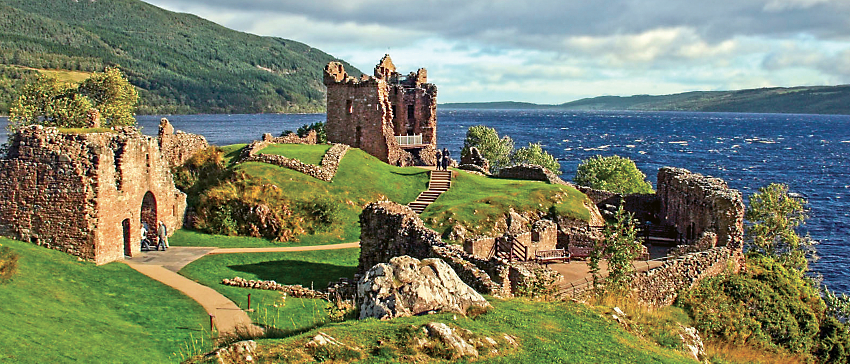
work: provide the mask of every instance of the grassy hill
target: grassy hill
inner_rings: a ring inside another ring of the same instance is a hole
[[[604,96],[583,99],[556,105],[548,105],[508,102],[448,104],[439,105],[444,109],[467,109],[472,108],[495,109],[538,109],[561,110],[602,110],[615,111],[619,110],[638,111],[691,111],[724,112],[781,113],[819,114],[850,114],[850,85],[782,88],[767,88],[732,91],[699,91],[668,95],[638,95],[625,97],[615,96]]]
[[[0,0],[0,65],[7,65],[0,68],[0,113],[7,112],[13,84],[19,85],[40,70],[101,71],[108,65],[120,65],[132,84],[140,88],[140,113],[231,113],[319,111],[324,109],[324,87],[321,80],[323,67],[335,58],[319,50],[295,41],[271,37],[262,37],[232,30],[193,15],[170,12],[137,0],[87,1],[65,0]],[[356,75],[357,69],[346,63],[345,68]]]
[[[8,284],[0,284],[0,343],[0,363],[69,363],[73,362],[102,363],[157,363],[176,362],[193,338],[210,337],[202,325],[208,316],[199,304],[173,289],[148,278],[124,264],[116,263],[99,266],[86,262],[80,262],[73,256],[27,243],[0,238],[0,246],[8,247],[20,255],[18,272]]]

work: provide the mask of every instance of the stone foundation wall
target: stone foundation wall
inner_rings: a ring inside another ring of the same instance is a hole
[[[641,302],[654,307],[661,307],[671,305],[675,300],[680,290],[692,288],[703,279],[718,275],[728,270],[735,272],[739,271],[742,265],[742,253],[738,250],[733,250],[727,247],[716,247],[705,251],[689,254],[678,259],[668,260],[661,266],[642,273],[638,273],[632,283],[631,288],[635,295]]]
[[[340,161],[348,151],[349,146],[342,144],[334,144],[325,154],[319,166],[311,164],[304,163],[298,160],[279,155],[265,154],[257,154],[258,151],[266,146],[259,147],[253,143],[245,148],[249,151],[243,154],[250,155],[240,161],[240,163],[253,161],[271,164],[295,170],[321,180],[330,182],[333,178],[338,169]]]
[[[307,135],[303,138],[294,133],[290,133],[286,135],[278,137],[273,137],[272,134],[267,133],[262,135],[262,141],[273,144],[302,144],[313,145],[317,144],[317,134],[315,130],[310,130]]]
[[[201,135],[185,133],[181,131],[176,131],[167,119],[163,118],[161,121],[158,137],[160,149],[163,156],[168,163],[172,167],[181,165],[196,153],[208,147],[209,145],[205,138]]]
[[[496,242],[496,238],[484,236],[484,237],[469,238],[464,240],[463,247],[465,253],[480,259],[490,259],[494,254],[494,249]]]
[[[498,173],[498,178],[545,181],[554,184],[570,185],[559,177],[554,173],[543,167],[538,165],[524,164],[520,164],[518,165],[501,169]]]
[[[717,235],[718,245],[726,245],[735,250],[741,250],[743,242],[743,224],[744,206],[741,193],[736,190],[728,188],[727,184],[721,179],[709,177],[680,168],[664,167],[658,170],[658,189],[657,193],[660,204],[659,216],[668,224],[676,227],[677,231],[688,239],[695,239],[705,232],[713,232]]]
[[[0,163],[0,233],[6,236],[63,251],[100,264],[123,259],[125,254],[132,255],[140,251],[140,234],[143,200],[151,201],[149,223],[154,230],[158,221],[163,221],[170,234],[181,226],[186,206],[186,195],[175,188],[170,171],[170,164],[162,154],[157,140],[140,134],[136,128],[123,128],[114,132],[82,134],[61,134],[57,129],[31,125],[10,136],[8,155]]]
[[[361,235],[360,240],[361,251],[359,261],[358,272],[364,273],[376,264],[389,262],[390,258],[405,255],[419,259],[431,258],[433,245],[443,245],[437,232],[427,228],[417,214],[408,207],[389,201],[381,201],[369,204],[363,210],[360,216]]]

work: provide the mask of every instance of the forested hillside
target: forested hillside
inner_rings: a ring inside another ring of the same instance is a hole
[[[322,111],[324,107],[324,87],[321,80],[324,65],[335,58],[319,50],[298,42],[279,38],[263,37],[231,30],[193,15],[170,12],[137,0],[84,1],[70,0],[0,0],[0,113],[6,113],[14,91],[25,80],[35,77],[36,71],[20,67],[84,71],[102,71],[107,65],[118,65],[126,74],[132,84],[140,88],[139,113],[229,113]],[[344,62],[346,69],[357,75],[357,69]]]
[[[506,102],[444,104],[439,106],[444,109],[468,109],[472,108],[491,109],[543,109],[566,110],[601,110],[614,111],[619,110],[642,111],[691,111],[724,112],[781,113],[819,114],[850,114],[850,84],[837,86],[810,86],[787,88],[766,88],[729,91],[699,91],[668,95],[638,95],[625,97],[615,96],[603,96],[583,99],[556,105],[545,105],[528,103]]]

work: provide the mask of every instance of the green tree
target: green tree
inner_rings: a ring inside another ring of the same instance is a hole
[[[91,109],[98,109],[103,119],[102,126],[107,127],[135,125],[133,110],[138,99],[138,93],[117,68],[109,68],[101,74],[97,72],[77,86],[40,75],[33,83],[27,84],[21,94],[10,109],[11,118],[7,128],[12,132],[23,126],[37,124],[53,127],[78,128],[87,126],[88,114]]]
[[[528,146],[517,149],[511,156],[512,164],[521,164],[523,163],[539,165],[544,167],[550,171],[557,174],[561,174],[560,165],[554,156],[543,150],[540,143],[529,143]]]
[[[809,259],[816,259],[813,246],[817,243],[807,235],[801,235],[795,230],[804,223],[808,216],[805,207],[807,203],[805,199],[788,195],[788,185],[773,183],[760,189],[749,198],[749,207],[745,214],[745,219],[749,222],[745,227],[745,240],[751,252],[755,252],[774,257],[787,268],[802,272],[807,271]]]
[[[138,98],[138,93],[119,69],[115,67],[109,67],[103,72],[96,72],[80,84],[77,92],[87,97],[93,103],[93,107],[98,109],[102,118],[102,126],[106,127],[135,125],[134,111]]]
[[[482,156],[488,160],[492,171],[497,171],[502,168],[509,166],[514,146],[513,140],[507,136],[500,138],[496,130],[482,125],[471,126],[467,131],[466,136],[461,153],[461,157],[469,155],[471,147],[476,147],[480,152]]]
[[[642,250],[642,242],[638,235],[633,214],[625,211],[623,202],[621,201],[613,222],[606,225],[603,231],[604,239],[595,243],[589,257],[588,263],[595,287],[600,289],[600,283],[604,283],[605,290],[616,292],[626,289],[634,270],[632,261],[638,257]],[[603,279],[600,275],[599,263],[604,257],[608,263],[608,276]]]
[[[597,189],[609,191],[623,194],[642,193],[654,193],[651,184],[645,180],[646,176],[639,170],[631,159],[615,155],[606,157],[598,155],[584,160],[578,166],[574,180],[575,183]]]
[[[23,126],[35,124],[54,127],[75,127],[83,125],[86,119],[88,111],[92,108],[92,104],[88,98],[77,93],[73,85],[40,75],[34,82],[26,85],[18,98],[12,105],[10,109],[10,121],[7,127],[11,132]]]

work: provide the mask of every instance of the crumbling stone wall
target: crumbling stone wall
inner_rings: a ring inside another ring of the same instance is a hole
[[[420,259],[431,258],[433,245],[443,245],[437,232],[427,228],[417,214],[408,207],[389,201],[379,201],[367,205],[363,210],[360,216],[361,235],[360,240],[361,251],[359,261],[358,272],[364,273],[378,263],[385,263],[394,257],[405,255]]]
[[[679,291],[685,289],[690,289],[696,285],[703,279],[721,274],[728,269],[732,272],[738,272],[742,265],[742,254],[740,250],[735,250],[724,246],[686,255],[680,258],[666,261],[662,266],[637,274],[631,285],[632,290],[639,301],[653,307],[661,307],[671,305],[675,300]]]
[[[714,232],[717,236],[718,245],[725,245],[734,250],[741,250],[743,242],[743,227],[744,205],[740,191],[729,188],[724,180],[705,176],[680,168],[664,167],[658,170],[658,188],[657,193],[660,204],[660,211],[659,216],[668,224],[676,227],[677,231],[688,239],[694,240],[706,232]]]
[[[387,54],[376,67],[373,77],[364,75],[360,79],[348,76],[341,63],[331,62],[324,68],[324,82],[327,87],[327,114],[326,131],[329,142],[346,144],[363,150],[387,163],[395,165],[405,165],[418,161],[422,163],[436,163],[433,153],[436,145],[436,86],[427,82],[427,73],[425,69],[420,69],[404,78],[397,72],[390,58]],[[396,141],[395,136],[417,135],[422,134],[422,145],[407,151]],[[418,154],[423,153],[420,158],[415,158],[412,154]]]
[[[267,145],[262,145],[267,142],[255,142],[245,148],[242,154],[248,156],[240,160],[239,163],[253,161],[271,164],[295,170],[321,180],[329,182],[333,179],[342,159],[350,147],[344,144],[334,144],[325,154],[319,166],[302,162],[298,160],[279,155],[265,154],[256,154]],[[261,148],[256,146],[261,145]]]
[[[0,234],[62,251],[101,264],[123,259],[126,252],[131,255],[140,252],[140,233],[143,200],[147,194],[154,202],[150,207],[155,213],[155,219],[163,222],[171,233],[182,225],[187,196],[174,187],[169,163],[161,153],[157,139],[141,135],[136,128],[121,128],[114,132],[81,134],[61,134],[54,128],[45,128],[37,125],[26,127],[10,136],[8,155],[0,161]]]
[[[171,167],[182,165],[182,164],[196,153],[208,147],[209,145],[205,138],[201,135],[186,133],[175,129],[166,118],[162,118],[160,124],[158,138],[161,153]]]
[[[263,134],[262,141],[272,144],[302,144],[313,145],[317,144],[318,139],[317,134],[315,130],[310,130],[305,137],[300,137],[294,133],[290,133],[286,135],[278,137],[273,137],[272,134],[268,133]]]
[[[554,184],[571,185],[563,180],[554,173],[543,167],[538,165],[528,164],[520,164],[514,166],[501,169],[498,174],[499,178],[530,180],[545,181]]]

